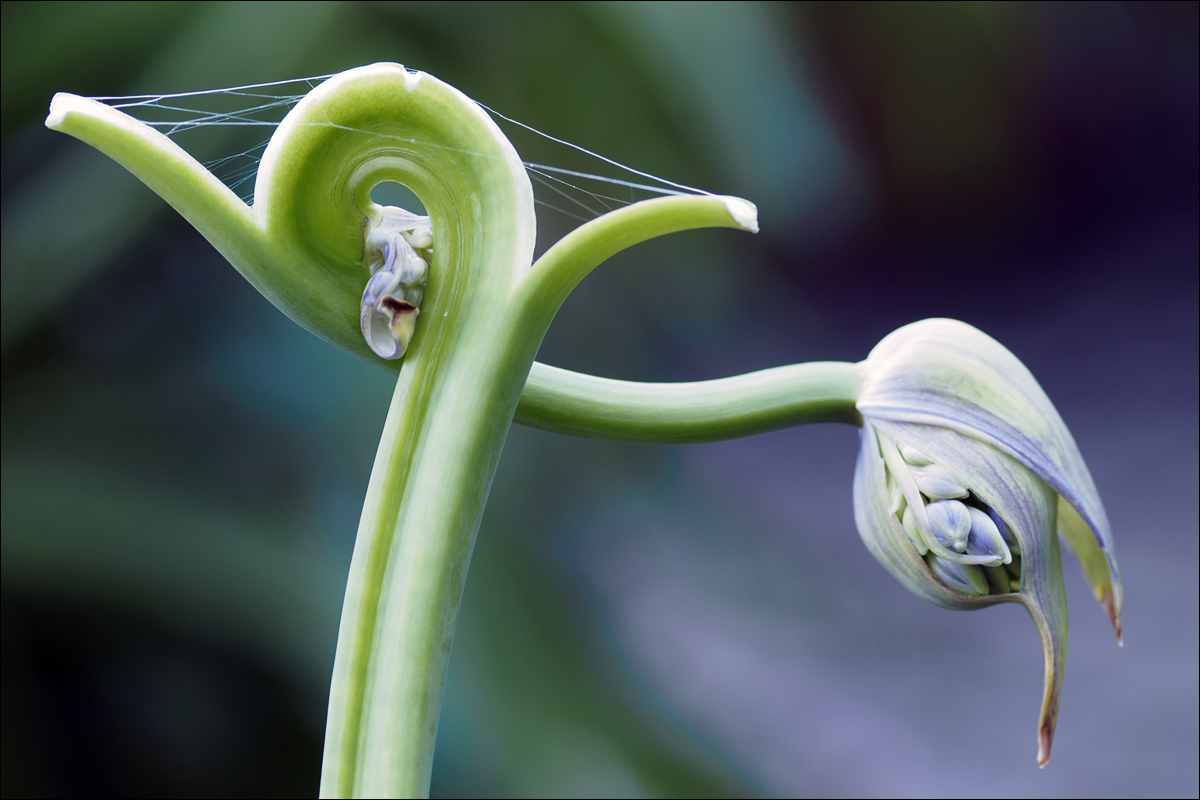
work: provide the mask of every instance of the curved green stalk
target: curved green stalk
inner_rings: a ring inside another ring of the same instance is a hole
[[[769,369],[728,378],[699,382],[665,383],[639,383],[605,379],[533,363],[513,421],[532,427],[574,436],[646,444],[689,444],[721,441],[817,422],[862,423],[855,404],[862,381],[861,365],[838,362],[813,362]]]
[[[330,696],[321,789],[322,796],[420,796],[427,793],[445,669],[471,551],[501,449],[536,352],[561,301],[589,270],[624,247],[665,233],[699,227],[756,228],[754,206],[735,198],[677,196],[639,203],[586,224],[531,266],[535,222],[531,186],[518,156],[488,116],[465,96],[438,80],[393,64],[379,64],[336,75],[308,95],[277,128],[260,165],[253,208],[249,208],[166,137],[112,109],[75,96],[57,95],[46,124],[88,142],[127,167],[181,212],[272,302],[300,324],[337,345],[400,374],[364,503],[343,609]],[[433,234],[432,262],[415,332],[403,361],[382,361],[371,353],[359,331],[359,303],[369,274],[363,239],[382,211],[369,200],[372,187],[387,180],[412,188],[431,215]]]
[[[516,289],[515,299],[523,305],[531,323],[546,328],[571,291],[594,268],[616,253],[649,239],[675,232],[706,227],[727,227],[757,233],[757,210],[753,204],[740,198],[710,195],[675,195],[636,203],[608,213],[577,228],[549,249],[533,266],[531,271]]]

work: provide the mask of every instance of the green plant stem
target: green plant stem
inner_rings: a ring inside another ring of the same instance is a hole
[[[299,324],[346,350],[399,373],[361,517],[341,620],[331,688],[321,786],[322,796],[422,796],[427,794],[445,670],[469,559],[501,449],[546,330],[569,292],[595,266],[626,247],[666,233],[704,227],[757,230],[756,209],[743,199],[714,196],[671,196],[634,204],[580,226],[530,267],[535,229],[532,191],[520,159],[489,117],[472,102],[439,80],[392,64],[379,64],[336,75],[304,98],[277,129],[261,162],[252,210],[167,137],[109,107],[67,94],[56,97],[46,125],[86,141],[121,163],[180,211],[270,300]],[[854,365],[818,365],[777,370],[690,387],[623,384],[540,368],[531,377],[523,419],[541,427],[629,441],[710,441],[820,419],[856,420],[852,404],[859,378]],[[377,212],[368,195],[374,186],[390,179],[412,188],[431,215],[435,253],[418,326],[403,362],[382,362],[370,354],[358,329],[359,303],[368,272],[362,261],[364,228]]]
[[[553,245],[532,267],[516,288],[513,299],[518,303],[529,325],[540,331],[539,341],[568,295],[588,273],[608,258],[636,244],[674,232],[710,227],[734,228],[754,233],[758,232],[757,211],[753,204],[740,198],[711,195],[675,195],[640,202],[612,211],[579,227]]]
[[[481,379],[479,363],[460,352],[452,363],[435,364],[431,357],[407,360],[399,377],[370,480],[356,541],[340,628],[332,682],[321,796],[423,796],[427,794],[443,683],[457,611],[476,532],[520,388],[520,380],[502,367],[505,347],[472,356],[498,356],[494,371]]]
[[[840,422],[861,425],[861,418],[855,406],[862,380],[861,365],[841,362],[814,362],[775,368],[717,380],[683,383],[637,383],[595,377],[534,363],[526,382],[514,421],[527,426],[574,436],[644,444],[688,444],[722,441],[815,422]]]
[[[447,354],[443,363],[436,363],[437,349],[428,347],[405,360],[392,401],[364,503],[340,626],[331,692],[321,796],[424,796],[428,790],[445,671],[470,556],[500,452],[520,396],[525,423],[566,433],[625,441],[672,443],[713,441],[817,421],[859,422],[853,403],[861,380],[858,365],[831,362],[799,365],[697,384],[639,384],[593,378],[539,365],[522,381],[542,336],[531,336],[529,326],[496,320],[483,339],[491,345]],[[671,226],[682,224],[668,204],[661,204],[662,223]]]
[[[404,360],[374,466],[358,534],[340,630],[331,693],[322,784],[322,796],[423,796],[428,790],[439,707],[456,616],[471,551],[500,452],[533,360],[561,299],[523,291],[531,275],[567,290],[614,250],[595,245],[602,240],[624,247],[664,233],[706,226],[742,227],[725,198],[674,197],[645,202],[587,224],[575,231],[549,260],[538,261],[505,298],[492,294],[490,306],[476,305],[471,316],[452,324],[420,329]]]

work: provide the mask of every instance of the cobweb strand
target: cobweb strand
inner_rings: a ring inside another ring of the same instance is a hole
[[[276,128],[291,109],[329,75],[217,89],[159,94],[91,97],[135,117],[173,137],[183,133],[217,127]],[[534,185],[537,204],[578,222],[586,222],[616,208],[636,203],[640,196],[707,195],[711,193],[639,170],[547,133],[505,115],[485,105],[478,104],[499,123],[508,123],[550,142],[586,156],[636,178],[632,180],[531,162],[522,161]],[[253,146],[237,153],[204,162],[204,166],[250,204],[258,165],[269,141],[270,135]],[[303,94],[278,90],[287,86],[304,87]],[[629,198],[613,196],[628,192]]]

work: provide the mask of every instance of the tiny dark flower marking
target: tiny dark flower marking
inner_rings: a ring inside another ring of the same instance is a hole
[[[402,314],[409,313],[417,310],[417,306],[407,302],[402,301],[392,297],[384,297],[380,302],[380,307],[392,317],[393,322]]]
[[[428,217],[420,217],[397,207],[378,207],[379,221],[367,226],[363,258],[372,273],[363,292],[360,308],[360,324],[365,341],[374,353],[386,359],[395,359],[403,356],[413,335],[427,280],[432,237]],[[423,254],[417,252],[417,245],[423,249]]]

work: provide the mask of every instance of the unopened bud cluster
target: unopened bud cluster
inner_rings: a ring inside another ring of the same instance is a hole
[[[888,512],[896,516],[913,545],[939,580],[951,589],[970,595],[1004,594],[1020,591],[1021,569],[1020,547],[1016,538],[998,514],[975,495],[946,469],[911,447],[880,435],[880,444],[886,466],[890,504]]]
[[[384,206],[381,221],[370,227],[366,237],[365,260],[372,274],[363,292],[360,310],[360,320],[363,337],[374,353],[385,359],[395,359],[403,356],[413,336],[427,280],[432,249],[432,233],[429,217],[417,215],[395,206]]]

